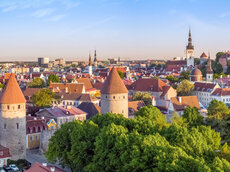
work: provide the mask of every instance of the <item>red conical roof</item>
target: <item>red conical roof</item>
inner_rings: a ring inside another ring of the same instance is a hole
[[[15,75],[16,74],[11,74],[11,75],[3,92],[0,99],[0,103],[3,104],[13,104],[26,103],[25,97],[24,96],[16,80]]]
[[[199,57],[203,58],[201,57],[206,58],[207,58],[207,55],[203,52],[201,56]]]
[[[116,69],[116,68],[113,67],[109,74],[109,75],[106,80],[102,89],[101,88],[101,93],[104,94],[115,94],[128,93],[128,91],[126,87],[122,81]]]

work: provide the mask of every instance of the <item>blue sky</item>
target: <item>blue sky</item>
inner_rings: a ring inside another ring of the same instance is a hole
[[[230,1],[226,0],[121,0],[0,0],[0,60],[35,60],[41,56],[47,56],[52,59],[60,57],[64,57],[68,60],[81,60],[88,57],[89,52],[93,53],[94,49],[97,49],[99,58],[104,59],[115,57],[119,57],[127,59],[168,59],[178,56],[184,56],[185,46],[187,42],[189,24],[191,26],[193,42],[195,49],[195,55],[199,56],[203,51],[210,52],[213,57],[216,52],[220,51],[229,50],[230,30]]]

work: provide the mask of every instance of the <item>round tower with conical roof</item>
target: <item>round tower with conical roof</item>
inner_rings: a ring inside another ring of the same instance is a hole
[[[0,99],[0,144],[6,147],[8,147],[13,160],[21,159],[25,159],[26,157],[26,101],[24,96],[17,82],[14,74],[11,74],[11,75],[3,92]]]
[[[124,115],[124,117],[128,118],[128,91],[117,72],[116,68],[112,68],[107,78],[101,91],[101,113],[103,114],[109,112],[113,113],[122,114]]]

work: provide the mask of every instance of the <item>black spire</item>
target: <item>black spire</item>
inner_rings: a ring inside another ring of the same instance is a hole
[[[212,74],[213,72],[211,64],[210,53],[209,53],[207,65],[207,69],[206,70],[208,74]]]
[[[97,62],[97,58],[96,51],[95,49],[94,58],[94,62]]]
[[[191,30],[189,26],[189,32],[188,45],[185,47],[188,49],[192,49],[193,51],[194,47],[192,44]]]

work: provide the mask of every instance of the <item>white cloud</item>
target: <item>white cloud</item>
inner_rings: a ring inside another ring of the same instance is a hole
[[[53,21],[54,22],[58,21],[62,19],[67,15],[63,14],[59,14],[61,15],[57,15],[52,17],[47,20],[49,21]]]
[[[227,12],[220,14],[220,16],[218,17],[223,18],[229,16],[230,16],[230,13],[228,12]]]
[[[37,18],[41,18],[51,14],[56,10],[51,8],[47,8],[45,9],[40,9],[34,12],[32,15],[33,16]]]

